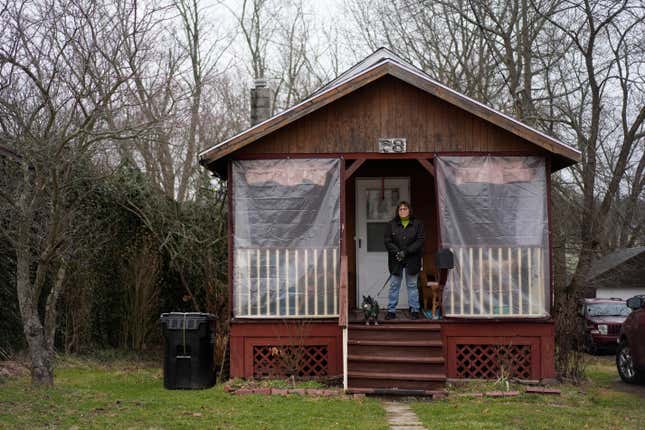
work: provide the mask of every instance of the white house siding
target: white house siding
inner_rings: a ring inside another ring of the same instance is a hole
[[[612,288],[602,287],[596,289],[596,298],[615,298],[628,299],[636,295],[645,295],[645,286],[642,288]]]

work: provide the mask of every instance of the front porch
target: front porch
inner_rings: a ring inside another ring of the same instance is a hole
[[[496,379],[501,376],[537,382],[554,378],[554,323],[548,320],[474,320],[453,318],[438,320],[411,320],[408,310],[397,311],[397,320],[384,321],[384,311],[379,315],[379,325],[366,325],[360,312],[355,310],[347,313],[347,320],[344,328],[338,318],[306,320],[238,320],[231,323],[231,356],[237,358],[231,361],[231,376],[249,378],[283,377],[294,372],[299,377],[343,381],[344,388],[353,393],[415,395],[432,395],[443,389],[448,380]]]
[[[430,394],[443,388],[449,379],[495,379],[503,375],[528,380],[553,378],[553,322],[547,317],[550,306],[548,255],[541,244],[511,242],[502,246],[492,235],[487,242],[452,247],[456,268],[449,273],[441,320],[411,319],[406,300],[402,295],[396,319],[387,321],[382,309],[378,326],[365,326],[360,304],[363,294],[377,298],[384,310],[387,300],[387,267],[381,226],[389,220],[398,200],[407,198],[426,226],[425,275],[437,274],[433,257],[442,242],[439,219],[456,221],[439,210],[434,161],[429,153],[411,158],[367,158],[241,161],[234,173],[237,197],[232,214],[247,221],[234,224],[235,242],[231,264],[232,289],[231,356],[238,357],[231,365],[231,377],[260,378],[294,374],[303,377],[342,378],[345,389],[358,393]],[[293,234],[302,227],[273,209],[280,204],[303,219],[311,213],[321,240],[313,241],[310,234]],[[315,201],[334,202],[317,208]],[[302,210],[303,201],[314,209]],[[295,172],[285,177],[283,171]]]

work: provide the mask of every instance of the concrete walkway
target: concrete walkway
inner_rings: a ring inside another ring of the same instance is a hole
[[[423,425],[417,416],[407,404],[403,402],[389,401],[383,401],[383,406],[386,412],[387,419],[391,430],[428,430]]]

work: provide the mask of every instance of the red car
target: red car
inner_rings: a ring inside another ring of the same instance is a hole
[[[581,317],[583,329],[585,333],[585,341],[584,346],[586,351],[592,354],[596,354],[601,350],[615,350],[621,327],[627,316],[630,314],[631,310],[622,299],[608,299],[590,298],[583,301],[579,310],[579,316]]]
[[[616,363],[618,372],[622,380],[628,383],[645,383],[645,295],[638,295],[627,300],[627,306],[633,310],[623,324],[619,337],[616,355]]]

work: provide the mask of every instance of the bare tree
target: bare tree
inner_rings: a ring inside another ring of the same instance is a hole
[[[577,262],[571,281],[561,290],[557,311],[565,315],[574,316],[577,301],[583,296],[589,270],[594,258],[618,245],[634,243],[642,234],[642,220],[637,217],[637,209],[643,205],[643,151],[645,111],[645,81],[640,71],[644,63],[642,41],[645,13],[640,2],[625,1],[619,2],[563,2],[562,6],[549,21],[552,33],[572,49],[562,53],[560,64],[548,70],[545,80],[551,103],[549,120],[554,122],[553,130],[564,140],[574,142],[582,153],[582,162],[572,168],[569,175],[564,175],[562,179],[581,198],[571,200],[577,203],[579,218],[574,255]],[[567,362],[567,348],[576,337],[580,344],[579,333],[559,329],[559,362]],[[580,378],[577,369],[568,367],[570,378]]]
[[[190,93],[189,100],[190,113],[188,130],[185,139],[185,155],[180,169],[181,175],[178,184],[177,199],[183,202],[187,197],[190,189],[194,190],[194,178],[198,168],[196,161],[197,153],[201,146],[205,144],[205,135],[202,125],[201,111],[203,102],[203,92],[208,80],[212,80],[215,69],[232,40],[227,34],[222,36],[211,30],[209,35],[204,34],[205,20],[204,16],[197,0],[176,0],[175,5],[181,18],[181,27],[184,35],[181,45],[183,49],[188,55],[190,67],[190,78],[185,80]]]
[[[117,127],[114,121],[125,120],[144,121],[151,125],[147,132],[133,141],[122,141],[119,147],[121,159],[126,160],[140,168],[158,183],[161,189],[170,197],[174,197],[176,188],[175,155],[173,148],[173,142],[179,121],[177,111],[183,97],[179,82],[180,68],[185,57],[173,39],[157,34],[148,33],[148,37],[135,43],[126,44],[126,64],[133,78],[128,82],[129,94],[133,106],[127,118],[112,118],[112,126]],[[155,49],[159,45],[164,46],[163,50]]]
[[[540,0],[538,6],[540,13],[528,5],[528,0],[496,1],[463,0],[453,1],[421,1],[398,0],[377,2],[375,7],[372,2],[360,1],[348,3],[347,7],[358,29],[358,35],[371,50],[384,44],[440,81],[463,93],[510,113],[532,125],[536,123],[534,100],[535,95],[534,82],[541,70],[536,70],[535,51],[541,42],[542,28],[556,8],[559,0]]]
[[[240,30],[244,38],[245,44],[250,54],[251,72],[254,79],[265,78],[267,70],[267,54],[271,39],[276,31],[277,27],[275,12],[269,3],[271,0],[243,0],[242,7],[240,12],[232,11],[238,22]]]
[[[462,1],[451,3],[399,0],[393,2],[381,1],[374,3],[360,0],[355,2],[347,2],[346,7],[354,22],[354,30],[348,36],[353,44],[360,46],[359,41],[370,51],[382,46],[388,47],[438,80],[447,84],[459,91],[481,100],[491,102],[497,97],[500,84],[497,80],[490,46],[486,44],[481,32],[476,29],[475,20],[468,12],[467,4]]]
[[[338,71],[330,73],[326,72],[323,55],[338,47],[337,42],[333,42],[331,28],[327,28],[327,38],[323,42],[312,37],[314,26],[313,17],[302,0],[245,0],[240,10],[230,10],[237,20],[244,48],[250,59],[247,69],[252,79],[266,79],[273,90],[272,113],[288,108],[308,95],[325,82],[336,76]],[[335,53],[336,66],[338,61],[338,52]],[[326,41],[332,41],[331,47]]]
[[[279,20],[276,40],[277,48],[280,57],[276,74],[279,78],[275,91],[278,95],[284,87],[283,107],[290,107],[294,102],[304,97],[313,90],[304,81],[308,76],[306,71],[308,43],[310,38],[309,29],[309,22],[305,19],[302,3],[294,3],[283,16],[286,18]]]
[[[217,105],[223,101],[218,93],[220,82],[229,79],[219,68],[232,40],[231,35],[215,23],[209,23],[203,7],[195,0],[177,0],[163,10],[163,20],[147,33],[148,37],[144,40],[126,47],[128,52],[127,67],[133,76],[129,86],[133,105],[129,118],[150,123],[148,133],[131,142],[124,142],[121,148],[121,158],[129,160],[157,182],[168,197],[180,201],[186,201],[194,194],[199,175],[203,173],[196,164],[197,153],[210,137],[207,133],[210,124],[205,118],[213,119],[213,112],[221,112]]]
[[[75,240],[81,240],[75,218],[79,205],[92,188],[84,185],[92,184],[91,162],[101,142],[131,134],[133,130],[111,130],[108,126],[108,111],[118,110],[124,99],[125,84],[131,78],[122,67],[125,59],[124,38],[137,39],[149,16],[141,11],[136,2],[47,1],[35,3],[25,2],[7,5],[1,16],[3,30],[0,45],[0,139],[13,156],[4,158],[0,178],[0,231],[11,243],[16,252],[17,274],[16,285],[24,331],[30,353],[32,382],[38,385],[53,385],[53,356],[56,325],[56,302],[65,284],[69,259],[75,255]],[[125,12],[128,30],[126,36],[113,30],[117,25],[115,11]]]

